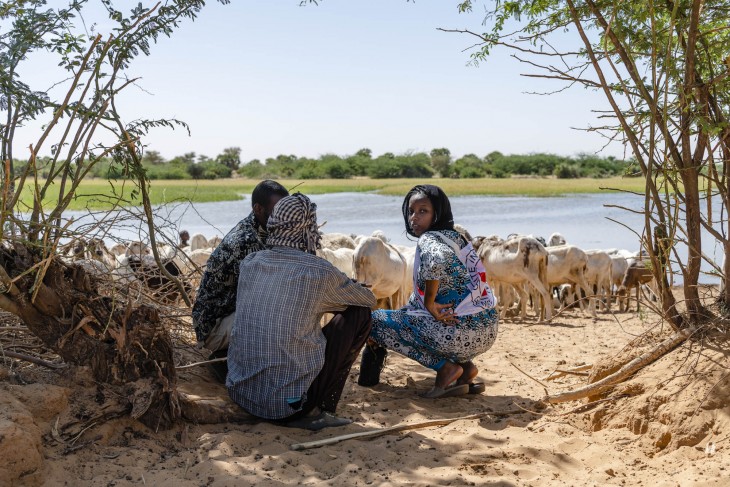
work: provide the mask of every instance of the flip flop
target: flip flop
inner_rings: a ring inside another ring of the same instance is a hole
[[[468,384],[468,394],[482,394],[486,389],[485,384],[482,382],[474,382]]]
[[[421,397],[431,399],[449,397],[461,396],[469,393],[469,384],[456,384],[458,385],[453,385],[446,388],[434,387],[427,392],[421,395]]]

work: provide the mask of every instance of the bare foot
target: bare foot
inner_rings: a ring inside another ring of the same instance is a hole
[[[445,363],[437,373],[436,379],[434,387],[444,389],[446,388],[455,381],[460,378],[464,371],[462,367],[458,364],[447,361]]]
[[[476,366],[470,361],[459,364],[463,371],[462,375],[458,378],[457,384],[470,384],[473,380],[478,374],[478,370]]]

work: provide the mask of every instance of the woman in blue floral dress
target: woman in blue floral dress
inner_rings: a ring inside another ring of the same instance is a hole
[[[498,328],[498,314],[494,308],[494,297],[486,282],[483,266],[471,244],[455,229],[449,200],[441,188],[431,185],[417,185],[405,197],[402,209],[407,233],[418,238],[414,268],[414,291],[405,307],[398,310],[375,310],[372,314],[372,326],[369,345],[364,349],[359,384],[369,386],[377,384],[385,355],[385,349],[394,351],[413,359],[437,372],[435,385],[424,397],[441,397],[483,392],[484,384],[472,382],[479,372],[471,360],[490,348],[496,339]]]

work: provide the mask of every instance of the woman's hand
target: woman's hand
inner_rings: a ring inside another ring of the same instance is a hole
[[[424,297],[424,307],[430,312],[434,319],[446,325],[453,325],[458,323],[457,317],[455,316],[454,307],[452,303],[440,304],[435,302],[435,298],[438,290],[439,284],[439,280],[427,280],[426,283]]]
[[[458,323],[458,321],[455,315],[453,305],[449,303],[445,304],[432,303],[430,306],[426,304],[426,308],[436,320],[441,322],[445,325],[454,325]]]

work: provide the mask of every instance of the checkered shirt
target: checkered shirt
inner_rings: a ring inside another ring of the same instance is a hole
[[[281,419],[298,412],[288,404],[300,399],[305,402],[305,394],[324,365],[326,341],[319,322],[324,312],[342,311],[350,305],[374,308],[376,301],[371,291],[354,282],[324,259],[293,248],[275,246],[268,250],[264,250],[248,256],[241,264],[235,320],[228,353],[228,367],[227,386],[231,398],[251,414],[268,419]]]

